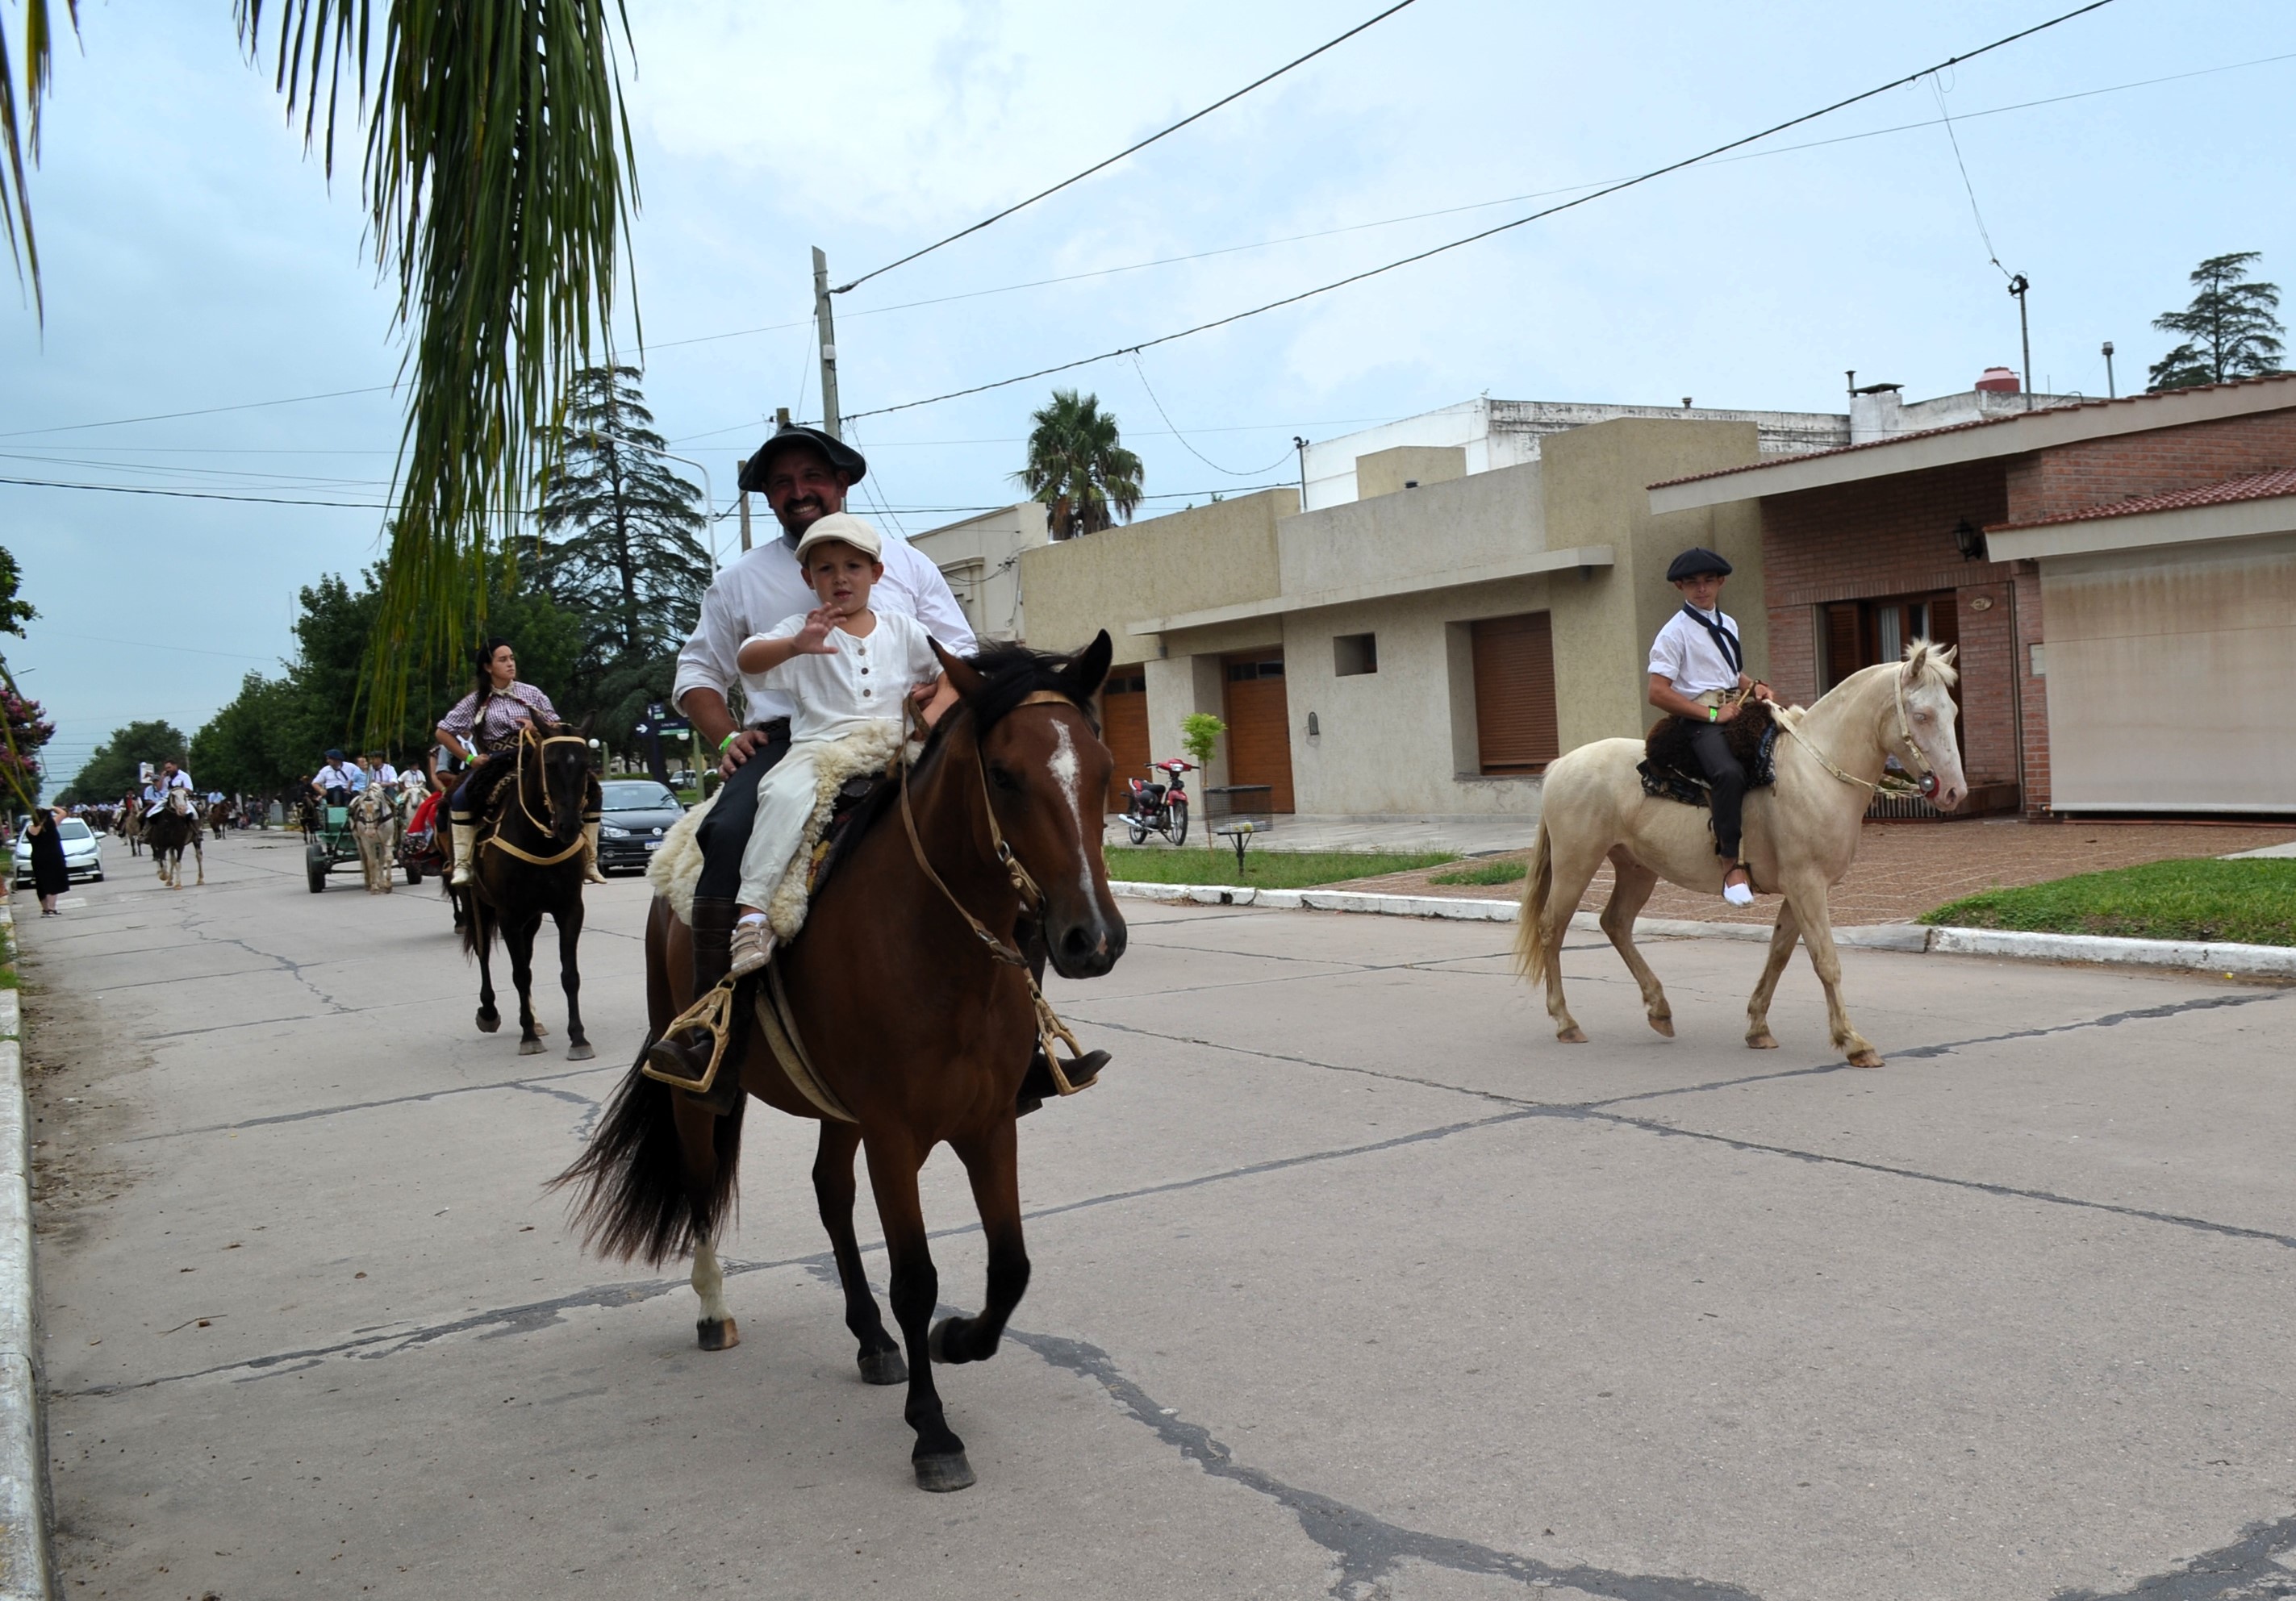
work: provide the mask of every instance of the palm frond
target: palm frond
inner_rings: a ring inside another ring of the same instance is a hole
[[[622,0],[282,0],[276,28],[276,82],[331,176],[345,77],[367,118],[361,178],[378,269],[398,277],[398,322],[409,331],[403,375],[410,390],[380,605],[369,652],[367,720],[379,730],[401,721],[411,675],[424,664],[455,657],[484,622],[491,544],[508,546],[532,486],[547,476],[567,388],[594,344],[609,343],[621,255],[638,200],[612,31],[629,37]],[[266,0],[236,0],[240,37],[251,55],[262,48]]]
[[[5,27],[0,25],[0,143],[5,146],[7,167],[4,181],[0,181],[0,227],[4,227],[20,282],[29,285],[38,318],[44,324],[45,310],[37,241],[29,204],[27,167],[38,165],[42,106],[52,87],[53,30],[47,0],[24,0],[24,95],[20,112]],[[76,37],[78,31],[78,0],[65,0],[65,10]]]

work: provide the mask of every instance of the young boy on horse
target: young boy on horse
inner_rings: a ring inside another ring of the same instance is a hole
[[[926,702],[929,723],[954,698],[924,626],[909,614],[870,609],[870,592],[884,573],[881,537],[866,522],[840,511],[811,523],[797,543],[796,560],[820,605],[744,640],[736,656],[746,690],[754,697],[775,692],[792,703],[789,751],[757,787],[755,821],[744,850],[729,970],[737,979],[765,966],[775,943],[764,910],[791,863],[815,808],[816,760],[828,745],[875,724],[898,723],[911,696]]]
[[[1696,546],[1677,555],[1668,570],[1668,580],[1684,597],[1683,606],[1657,633],[1649,658],[1648,701],[1654,708],[1689,722],[1691,747],[1710,785],[1711,823],[1717,854],[1731,863],[1724,882],[1724,899],[1733,905],[1751,905],[1754,900],[1748,872],[1741,859],[1742,807],[1748,775],[1728,745],[1721,727],[1740,716],[1743,698],[1770,699],[1769,689],[1746,674],[1737,624],[1718,609],[1719,594],[1732,565],[1716,551]]]

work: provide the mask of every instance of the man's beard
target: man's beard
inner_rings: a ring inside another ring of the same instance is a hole
[[[835,510],[819,496],[808,494],[793,498],[776,510],[776,517],[783,527],[785,538],[793,540],[814,521]],[[812,515],[800,517],[809,508]]]

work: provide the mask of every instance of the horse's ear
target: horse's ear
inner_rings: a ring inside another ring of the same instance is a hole
[[[1905,654],[1906,674],[1909,680],[1917,681],[1923,674],[1931,646],[1926,639],[1916,639],[1907,647]]]
[[[971,664],[945,649],[938,641],[929,639],[935,656],[940,662],[952,685],[962,698],[971,699],[979,694],[985,686],[985,680]]]
[[[1078,702],[1087,702],[1100,689],[1107,675],[1112,658],[1112,642],[1106,630],[1103,629],[1091,642],[1071,660],[1064,674],[1070,692]]]

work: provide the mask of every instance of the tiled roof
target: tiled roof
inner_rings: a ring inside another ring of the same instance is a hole
[[[1761,461],[1689,475],[1649,485],[1652,489],[1885,447],[1909,441],[2003,426],[2042,415],[2143,404],[2215,389],[2233,389],[2269,383],[2296,381],[2296,374],[2279,373],[2211,385],[2134,395],[2112,400],[2082,402],[2070,405],[2055,405],[1933,429],[1913,431],[1824,450],[1770,456]]]
[[[1987,532],[1997,532],[2292,495],[2296,495],[2296,469],[2284,469],[2238,477],[2199,487],[2107,502],[2056,516],[2027,522],[1991,525]]]

